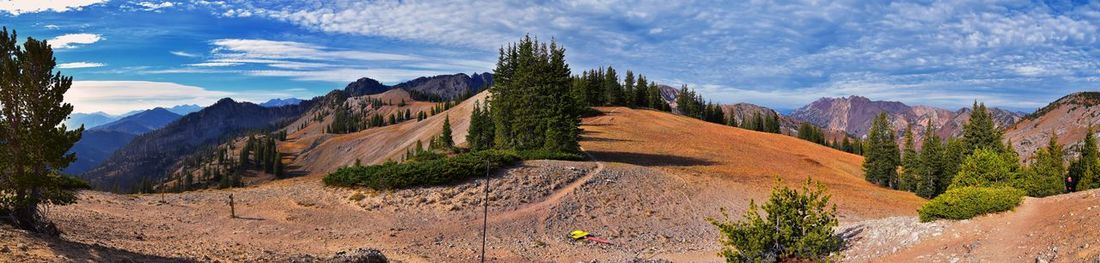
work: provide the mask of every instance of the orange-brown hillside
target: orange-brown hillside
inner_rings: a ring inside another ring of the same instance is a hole
[[[719,183],[728,185],[732,196],[745,194],[759,201],[766,198],[777,175],[789,185],[797,185],[809,177],[826,185],[833,196],[832,202],[837,204],[842,216],[862,216],[913,215],[924,200],[911,193],[886,189],[867,182],[863,177],[861,156],[850,154],[785,135],[758,132],[710,123],[687,117],[656,111],[612,107],[599,109],[607,115],[585,120],[582,128],[586,131],[581,146],[601,161],[626,163],[663,169],[670,173],[699,175],[717,178]]]

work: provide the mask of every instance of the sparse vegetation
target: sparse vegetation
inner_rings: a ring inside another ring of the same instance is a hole
[[[727,213],[723,210],[724,220],[707,219],[719,229],[723,238],[721,242],[724,248],[720,254],[728,262],[773,262],[824,261],[829,259],[830,255],[841,247],[843,240],[833,234],[838,222],[836,216],[836,206],[828,208],[829,196],[824,185],[807,179],[800,192],[784,186],[778,179],[769,199],[762,207],[767,217],[761,217],[758,206],[752,202],[740,221],[731,222]]]
[[[951,189],[931,200],[918,210],[921,221],[926,222],[938,219],[950,219],[959,220],[972,218],[979,215],[1007,211],[1012,209],[1019,205],[1025,192],[1016,188],[1008,187],[961,187]]]

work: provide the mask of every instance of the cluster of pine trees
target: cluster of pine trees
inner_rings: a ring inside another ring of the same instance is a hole
[[[886,113],[882,113],[874,120],[866,142],[864,170],[867,180],[885,187],[913,192],[925,198],[934,198],[952,187],[971,186],[1003,186],[1014,187],[1025,191],[1032,196],[1046,196],[1072,190],[1072,186],[1060,183],[1068,176],[1074,178],[1097,177],[1094,175],[1067,173],[1063,163],[1062,147],[1056,143],[1057,137],[1052,135],[1047,147],[1040,150],[1029,166],[1021,165],[1019,157],[1010,142],[1003,142],[1003,133],[996,128],[992,116],[983,104],[975,103],[970,121],[964,125],[962,137],[943,140],[937,135],[935,126],[929,121],[918,150],[911,127],[904,132],[903,149],[899,149],[894,132],[889,126]],[[1096,157],[1096,146],[1094,141],[1083,147],[1083,157],[1092,147],[1092,156]],[[1100,164],[1100,158],[1086,158],[1076,161],[1081,163],[1094,162],[1083,166]]]
[[[256,169],[261,170],[266,173],[273,174],[278,178],[284,178],[285,174],[284,167],[281,161],[282,157],[281,153],[277,151],[276,143],[275,139],[270,136],[259,139],[253,136],[246,143],[240,154],[240,164],[239,169],[243,170],[252,169]]]
[[[727,121],[731,126],[736,126],[745,129],[764,132],[775,133],[781,133],[781,122],[777,113],[766,114],[766,116],[759,111],[755,111],[751,117],[752,118],[746,118],[738,125],[735,120],[733,120],[731,115],[731,120]]]
[[[571,94],[573,81],[569,67],[565,60],[564,49],[552,40],[548,45],[528,36],[520,41],[501,49],[497,65],[494,71],[494,86],[489,90],[492,96],[488,110],[492,124],[493,148],[521,150],[543,150],[557,152],[574,152],[578,150],[579,118],[583,105]],[[484,122],[472,122],[470,130],[474,137],[486,136]],[[596,96],[602,99],[606,96]]]
[[[341,105],[336,107],[333,111],[333,120],[324,130],[325,133],[342,134],[352,133],[375,127],[381,127],[395,124],[413,119],[413,114],[410,109],[406,108],[405,110],[390,114],[385,117],[376,113],[371,113],[367,114],[368,111],[365,105],[359,113],[353,112],[351,108],[345,105]],[[430,112],[426,113],[422,111],[416,113],[415,118],[418,122],[444,111],[457,104],[453,101],[445,101],[433,106]],[[369,104],[372,109],[376,110],[385,105],[393,105],[384,103],[380,99],[368,98]],[[396,106],[403,107],[407,105],[405,101],[401,100]],[[323,117],[318,117],[318,121],[323,120]]]
[[[810,123],[802,123],[799,128],[797,136],[798,138],[842,151],[859,155],[862,155],[862,142],[858,139],[852,139],[846,136],[841,140],[837,141],[837,140],[830,141],[829,139],[822,129]]]
[[[475,102],[473,110],[471,114],[469,130],[466,139],[468,146],[471,151],[478,151],[493,149],[494,133],[494,126],[490,111],[488,108],[489,104],[487,103]]]
[[[580,107],[605,106],[621,106],[641,108],[650,108],[663,111],[670,111],[671,109],[661,96],[659,84],[647,80],[643,75],[627,70],[621,83],[616,70],[610,65],[606,69],[602,68],[585,71],[581,75],[572,77],[570,95]]]

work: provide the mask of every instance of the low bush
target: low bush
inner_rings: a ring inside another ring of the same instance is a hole
[[[419,154],[405,163],[389,162],[378,165],[364,166],[352,166],[341,168],[325,177],[324,181],[326,185],[349,187],[366,187],[374,189],[399,189],[420,186],[428,186],[448,184],[476,177],[484,176],[486,170],[494,170],[514,163],[520,160],[542,159],[579,160],[583,159],[579,154],[542,151],[520,151],[488,150],[462,153],[451,156],[445,156],[433,153]]]
[[[948,219],[959,220],[972,218],[979,215],[1007,211],[1012,209],[1019,205],[1026,192],[1012,187],[960,187],[951,189],[931,200],[918,210],[921,222],[927,222],[939,219]]]
[[[580,161],[585,159],[582,155],[578,153],[564,152],[553,151],[539,150],[528,150],[526,151],[521,151],[517,152],[520,158],[524,160],[561,160]]]
[[[843,240],[834,234],[834,228],[839,224],[836,215],[836,206],[827,206],[830,198],[823,184],[814,183],[808,179],[800,192],[784,186],[778,179],[769,199],[763,206],[766,217],[762,217],[759,213],[760,208],[753,201],[739,222],[731,222],[726,211],[722,210],[724,221],[708,218],[709,222],[718,228],[723,238],[721,242],[724,248],[720,254],[729,262],[811,262],[830,261],[833,253],[839,250],[843,244]]]

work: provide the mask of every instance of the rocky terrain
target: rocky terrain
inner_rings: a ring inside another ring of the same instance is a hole
[[[1039,148],[1044,147],[1052,134],[1056,134],[1058,138],[1058,143],[1063,145],[1068,158],[1075,158],[1078,154],[1077,148],[1080,146],[1089,125],[1100,124],[1100,107],[1096,107],[1100,102],[1100,93],[1094,92],[1082,92],[1068,95],[1055,101],[1036,112],[1028,116],[1010,128],[1005,133],[1005,138],[1012,141],[1013,145],[1023,160],[1027,160],[1035,154]]]

